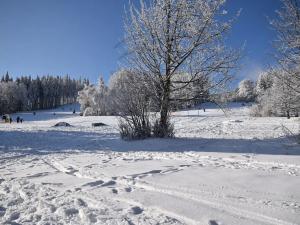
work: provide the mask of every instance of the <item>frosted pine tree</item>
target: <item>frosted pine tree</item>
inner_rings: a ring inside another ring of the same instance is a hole
[[[254,82],[248,79],[247,79],[240,81],[238,88],[238,99],[241,101],[245,101],[247,102],[254,101],[255,97]]]

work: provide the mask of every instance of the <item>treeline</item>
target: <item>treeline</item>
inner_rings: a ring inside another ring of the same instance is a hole
[[[259,74],[258,79],[254,81],[247,79],[243,80],[239,83],[238,88],[231,92],[224,93],[221,95],[222,101],[227,102],[245,102],[253,104],[250,112],[252,116],[264,116],[262,117],[277,116],[282,117],[284,116],[288,118],[293,117],[299,117],[300,111],[300,94],[296,92],[296,87],[291,86],[294,85],[287,78],[293,79],[281,69],[276,69],[272,68],[263,72]]]
[[[0,114],[18,112],[16,111],[20,111],[46,109],[60,106],[61,105],[68,104],[76,102],[76,100],[78,93],[84,86],[84,84],[89,84],[89,81],[86,79],[73,79],[68,75],[62,77],[60,76],[45,76],[32,78],[31,76],[23,76],[18,78],[14,80],[7,72],[6,75],[2,76],[0,83]]]

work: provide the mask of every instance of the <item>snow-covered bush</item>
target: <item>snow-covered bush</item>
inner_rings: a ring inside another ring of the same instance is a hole
[[[124,70],[120,70],[114,74],[111,78],[109,83],[110,95],[110,99],[112,103],[113,108],[116,113],[121,116],[119,123],[119,128],[122,139],[139,139],[146,138],[151,136],[151,127],[149,107],[150,107],[150,92],[143,84],[141,77],[137,75],[134,71]]]
[[[250,114],[251,116],[260,117],[260,116],[267,117],[276,115],[274,108],[273,100],[272,99],[271,100],[272,94],[271,90],[268,90],[264,92],[264,94],[257,97],[257,103],[251,106],[250,110]]]
[[[153,127],[153,135],[156,137],[164,137],[173,138],[175,136],[174,129],[174,123],[173,125],[170,121],[170,118],[167,122],[167,126],[163,129],[167,129],[166,130],[162,130],[162,127],[160,126],[160,122],[158,118],[157,120],[155,120]]]
[[[128,140],[143,139],[151,136],[151,128],[150,123],[148,120],[146,124],[140,123],[134,123],[133,120],[131,120],[127,118],[122,117],[122,119],[120,119],[118,124],[119,128],[120,135],[122,139]]]

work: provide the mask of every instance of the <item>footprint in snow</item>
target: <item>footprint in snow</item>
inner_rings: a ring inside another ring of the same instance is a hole
[[[137,178],[143,178],[148,176],[152,176],[152,175],[161,173],[163,171],[161,170],[152,170],[150,171],[138,174],[128,175],[134,179]]]
[[[220,225],[222,224],[214,220],[209,220],[209,223],[207,224],[212,225]]]
[[[0,206],[0,217],[4,216],[6,212],[6,208]]]
[[[118,194],[118,190],[114,188],[113,190],[112,188],[112,193],[117,194]]]
[[[135,215],[141,214],[143,211],[143,209],[137,206],[133,207],[128,211],[131,213]]]
[[[80,170],[75,169],[72,167],[68,167],[65,172],[65,173],[69,175],[73,175]]]
[[[64,184],[62,183],[55,183],[47,182],[43,182],[40,184],[44,185],[48,186],[46,185],[53,186],[61,186]]]
[[[90,182],[83,185],[82,184],[83,187],[87,186],[94,187],[100,185],[101,185],[105,182],[101,180],[97,180],[99,181]]]
[[[76,204],[79,206],[83,207],[87,207],[87,203],[83,200],[81,198],[77,198],[79,199],[76,199]]]
[[[88,214],[87,216],[88,220],[92,223],[96,223],[97,221],[97,216],[96,215],[91,213],[92,214]]]
[[[65,209],[64,212],[67,217],[73,216],[79,213],[78,209],[72,208],[67,208],[69,209]]]
[[[132,192],[132,188],[131,187],[127,187],[123,189],[127,192]]]
[[[179,167],[191,167],[191,165],[187,164],[182,164],[184,165],[179,165]]]
[[[20,213],[18,212],[14,212],[10,215],[9,220],[11,221],[16,220],[20,217]]]
[[[33,178],[37,178],[49,175],[49,172],[42,172],[40,173],[39,173],[31,175],[26,176],[26,178],[30,178],[28,179]]]
[[[111,181],[106,182],[101,185],[103,187],[109,186],[113,186],[117,183],[113,180],[109,180]]]

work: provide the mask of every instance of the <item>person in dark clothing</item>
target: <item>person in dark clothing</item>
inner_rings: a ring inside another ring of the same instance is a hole
[[[17,123],[21,122],[20,121],[20,119],[19,115],[16,119]]]
[[[74,108],[73,113],[74,115],[76,112]]]
[[[11,117],[9,120],[11,124],[13,120],[12,119]]]
[[[23,118],[20,118],[20,122],[22,123],[23,122]]]

